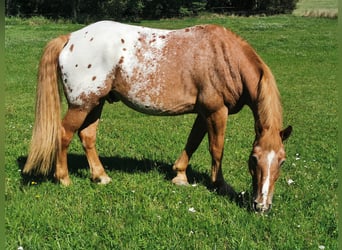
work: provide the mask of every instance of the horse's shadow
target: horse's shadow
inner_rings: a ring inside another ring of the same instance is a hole
[[[137,159],[126,157],[112,156],[114,157],[99,157],[104,167],[107,172],[119,171],[131,174],[136,173],[145,173],[156,170],[162,175],[163,175],[165,180],[170,181],[175,177],[175,172],[172,168],[173,165],[162,161],[158,161],[147,159]],[[212,184],[209,174],[197,171],[190,165],[189,165],[186,171],[187,176],[190,184],[198,183],[204,185],[207,189],[220,195],[228,197],[233,202],[234,202],[241,207],[251,211],[250,201],[250,195],[249,191],[237,193],[231,185],[227,184],[224,189],[224,191],[218,189]],[[70,174],[75,176],[84,178],[88,176],[89,165],[85,156],[77,154],[68,154],[68,169]],[[52,173],[47,176],[35,175],[28,175],[22,174],[22,186],[34,185],[38,185],[43,182],[50,181],[55,181]],[[27,160],[27,156],[22,156],[17,159],[19,169],[22,170]]]

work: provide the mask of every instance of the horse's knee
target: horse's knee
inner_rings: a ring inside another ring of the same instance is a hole
[[[91,132],[93,131],[83,130],[78,133],[78,134],[84,148],[87,149],[91,149],[95,147],[96,137],[95,133]]]
[[[61,143],[63,148],[67,148],[71,142],[72,140],[73,134],[75,134],[71,131],[67,131],[64,127],[62,127],[61,138]]]

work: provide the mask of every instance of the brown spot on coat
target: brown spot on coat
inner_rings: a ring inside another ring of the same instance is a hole
[[[89,40],[91,42],[95,39],[93,37]]]
[[[93,82],[96,78],[96,76],[93,76],[92,79]]]
[[[90,64],[88,64],[87,68],[91,68],[93,66]]]
[[[122,64],[124,61],[124,57],[122,56],[119,61],[119,64]]]
[[[124,44],[125,42],[125,40],[121,38],[121,43]]]
[[[69,49],[70,51],[71,52],[72,52],[74,48],[74,44],[72,44]]]

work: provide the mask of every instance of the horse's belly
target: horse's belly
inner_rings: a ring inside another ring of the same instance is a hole
[[[179,78],[174,77],[170,72],[162,69],[163,62],[160,58],[155,60],[155,66],[151,66],[148,62],[146,65],[140,65],[132,69],[133,74],[131,75],[124,70],[117,70],[114,78],[113,87],[113,91],[117,93],[121,100],[130,107],[140,112],[155,115],[174,115],[188,113],[192,112],[194,108],[196,100],[196,92],[189,86],[185,88],[186,81],[183,81]]]
[[[168,82],[158,81],[145,81],[134,79],[134,81],[121,81],[115,82],[112,91],[115,95],[117,97],[128,106],[140,112],[153,115],[174,115],[188,113],[192,112],[194,108],[196,100],[195,96],[188,93],[178,86],[172,85]]]
[[[126,105],[140,112],[152,115],[176,115],[193,112],[194,108],[195,101],[191,100],[191,98],[185,100],[182,98],[177,98],[175,97],[170,99],[162,95],[158,95],[145,93],[146,94],[141,94],[136,96],[128,95],[124,98],[120,98]]]

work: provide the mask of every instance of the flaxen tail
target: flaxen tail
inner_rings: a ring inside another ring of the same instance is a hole
[[[38,80],[36,96],[35,119],[29,153],[26,163],[23,170],[23,173],[40,174],[45,175],[49,174],[52,166],[61,147],[61,133],[60,96],[58,82],[59,74],[58,63],[59,54],[69,39],[68,35],[61,36],[50,41],[45,48],[40,62],[38,74]]]

